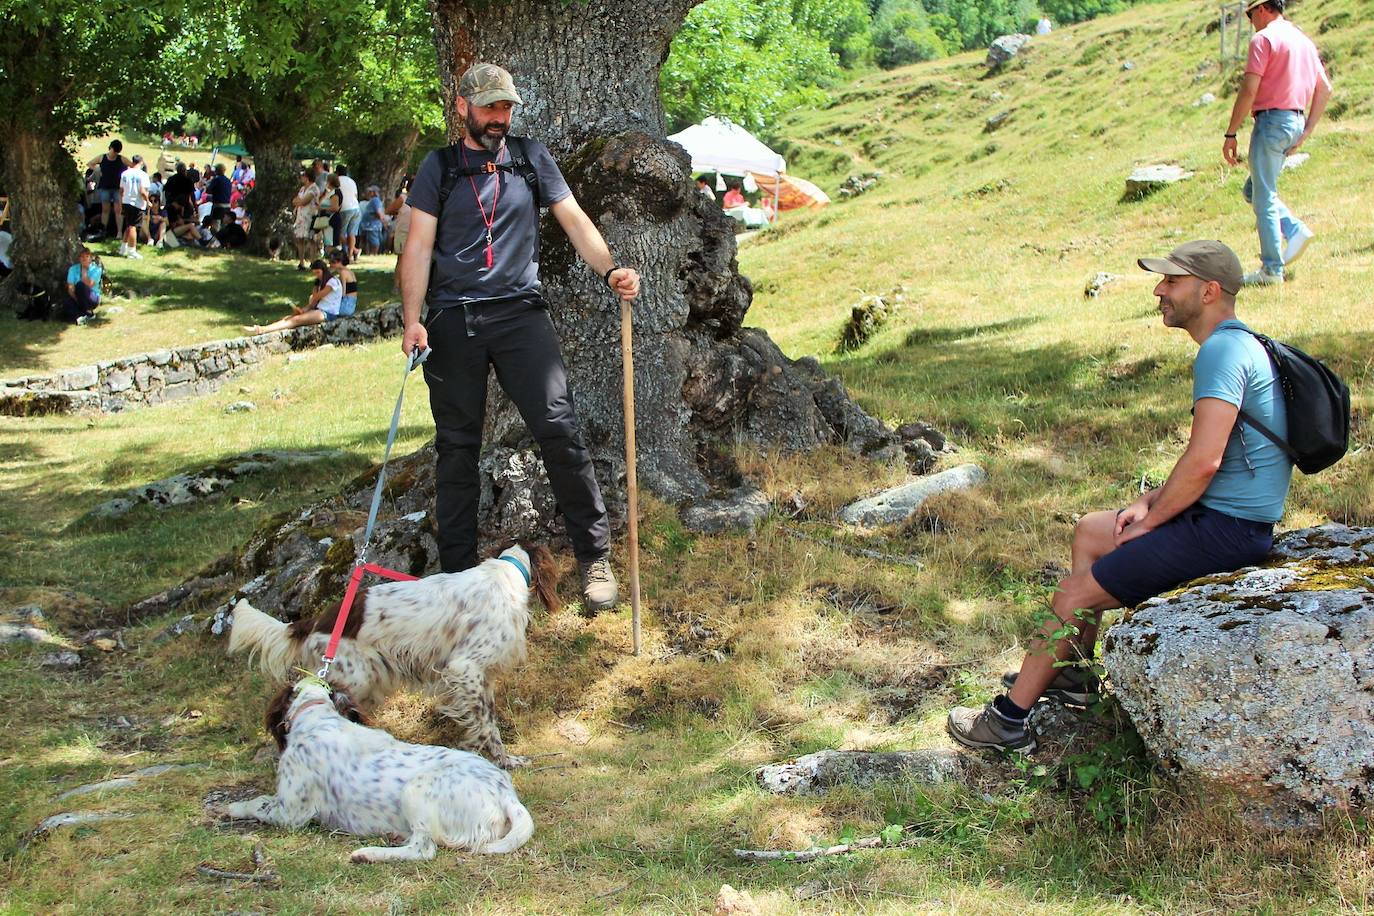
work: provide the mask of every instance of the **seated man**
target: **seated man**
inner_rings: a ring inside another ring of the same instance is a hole
[[[238,224],[236,216],[231,209],[223,215],[216,237],[224,248],[239,248],[247,243],[247,235],[243,228]]]
[[[78,262],[70,267],[66,279],[67,294],[63,310],[63,317],[66,321],[84,324],[93,316],[100,303],[103,272],[101,265],[93,260],[92,252],[83,246],[79,251]]]
[[[1071,574],[1060,582],[1051,603],[1054,614],[1017,672],[1002,679],[1010,689],[980,710],[956,707],[948,716],[947,731],[964,746],[1030,753],[1037,739],[1027,720],[1030,709],[1044,694],[1084,704],[1097,691],[1096,681],[1069,663],[1092,658],[1102,611],[1137,604],[1200,576],[1231,571],[1263,561],[1271,548],[1273,525],[1282,515],[1293,466],[1285,453],[1260,433],[1238,422],[1239,406],[1282,438],[1288,434],[1286,407],[1275,370],[1264,348],[1235,316],[1235,296],[1244,282],[1240,261],[1231,249],[1217,241],[1194,241],[1178,247],[1165,258],[1140,259],[1139,267],[1164,276],[1154,289],[1165,326],[1184,329],[1200,346],[1193,367],[1193,419],[1188,445],[1161,488],[1147,492],[1124,510],[1092,512],[1079,519],[1073,540]],[[1052,634],[1063,627],[1076,635],[1055,640]]]

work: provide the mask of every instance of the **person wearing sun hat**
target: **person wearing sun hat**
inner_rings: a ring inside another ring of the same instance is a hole
[[[1140,258],[1137,265],[1161,276],[1153,292],[1165,327],[1184,329],[1200,347],[1193,365],[1193,419],[1187,447],[1162,486],[1146,492],[1125,509],[1090,512],[1079,519],[1072,541],[1072,572],[1059,583],[1051,603],[1054,613],[1018,670],[1002,678],[1007,691],[981,709],[957,707],[948,714],[947,732],[963,746],[1029,753],[1035,750],[1037,737],[1028,720],[1031,707],[1043,696],[1082,706],[1095,700],[1099,684],[1089,668],[1103,611],[1132,606],[1200,576],[1231,571],[1263,561],[1271,548],[1273,525],[1282,516],[1293,464],[1276,444],[1237,423],[1240,406],[1282,437],[1287,433],[1286,408],[1275,370],[1263,347],[1235,314],[1236,296],[1244,284],[1243,268],[1234,251],[1218,240],[1188,242],[1161,258]],[[1066,625],[1075,628],[1076,635],[1055,640],[1052,634]]]
[[[1244,276],[1246,285],[1277,285],[1285,280],[1285,267],[1298,259],[1314,236],[1311,229],[1294,215],[1278,197],[1277,185],[1286,157],[1295,153],[1312,134],[1331,96],[1331,84],[1315,44],[1285,16],[1286,0],[1248,0],[1245,11],[1256,31],[1249,44],[1244,76],[1225,132],[1222,150],[1224,161],[1233,167],[1238,164],[1238,132],[1248,115],[1255,117],[1248,150],[1249,174],[1242,191],[1255,213],[1260,244],[1261,268]]]

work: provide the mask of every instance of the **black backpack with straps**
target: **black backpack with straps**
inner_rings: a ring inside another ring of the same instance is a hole
[[[1287,442],[1243,409],[1239,413],[1239,420],[1251,426],[1280,448],[1304,474],[1314,474],[1336,463],[1348,451],[1350,418],[1350,397],[1348,387],[1340,377],[1319,360],[1292,346],[1250,331],[1265,349],[1275,369],[1285,402],[1288,422]]]
[[[528,156],[527,138],[510,136],[505,144],[509,154],[507,161],[499,163],[489,162],[478,165],[465,165],[462,157],[461,142],[440,149],[441,176],[438,197],[439,214],[435,218],[441,221],[444,206],[454,188],[461,179],[472,176],[494,174],[503,170],[521,176],[530,188],[537,228],[539,216],[540,200],[538,175]],[[534,262],[539,262],[539,235],[536,227]]]

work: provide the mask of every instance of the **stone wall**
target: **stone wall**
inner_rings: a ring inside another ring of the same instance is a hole
[[[327,344],[357,343],[398,333],[403,328],[399,303],[390,303],[337,321],[252,337],[242,337],[175,349],[161,350],[88,365],[53,374],[0,380],[0,414],[18,416],[91,410],[109,412],[169,402],[212,392],[228,379],[248,371],[268,355],[308,349]]]

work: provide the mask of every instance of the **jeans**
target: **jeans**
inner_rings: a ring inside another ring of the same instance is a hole
[[[65,299],[63,310],[63,319],[69,322],[74,322],[79,318],[91,315],[100,304],[99,294],[83,282],[77,282],[74,286],[74,296],[68,295]]]
[[[557,335],[543,302],[536,300],[432,309],[426,322],[432,354],[424,366],[436,431],[436,516],[441,567],[446,574],[476,566],[480,488],[478,468],[486,402],[489,366],[495,368],[497,379],[520,413],[536,442],[577,559],[587,563],[609,552],[609,524],[589,452],[581,438]]]
[[[1268,110],[1257,113],[1249,147],[1250,176],[1244,184],[1243,195],[1254,209],[1260,243],[1262,267],[1270,274],[1283,275],[1283,251],[1285,239],[1290,238],[1303,226],[1277,196],[1277,184],[1287,151],[1302,135],[1305,125],[1305,115],[1294,111]]]

